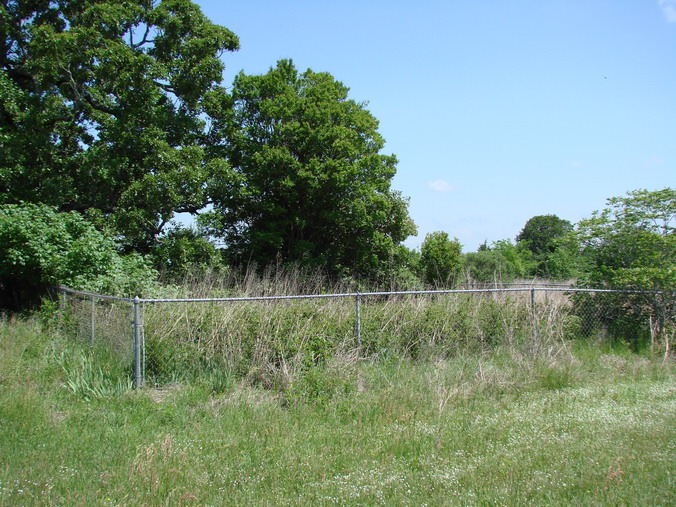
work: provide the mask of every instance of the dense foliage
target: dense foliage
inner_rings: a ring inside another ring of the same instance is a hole
[[[578,233],[585,253],[593,262],[593,268],[585,278],[587,282],[600,285],[656,289],[676,286],[676,223],[676,190],[669,188],[656,191],[639,190],[628,193],[626,197],[615,197],[608,200],[609,207],[593,214],[591,218],[581,221],[578,227]]]
[[[61,213],[46,205],[25,203],[20,205],[4,205],[0,207],[0,307],[12,308],[35,302],[47,285],[66,284],[72,288],[88,289],[110,293],[142,294],[153,281],[157,275],[138,254],[121,255],[114,240],[108,235],[99,231],[76,212]]]
[[[371,276],[388,260],[399,243],[416,230],[407,212],[407,201],[389,187],[398,162],[394,156],[380,154],[384,141],[377,130],[378,122],[362,105],[348,98],[348,88],[327,73],[298,72],[291,61],[283,60],[263,76],[250,76],[242,73],[236,78],[232,92],[234,111],[219,123],[228,141],[222,152],[231,162],[233,173],[214,193],[214,209],[201,218],[212,234],[225,240],[230,258],[236,262],[255,262],[264,266],[278,259],[324,265],[334,272],[345,272]]]
[[[630,306],[637,317],[649,316],[654,336],[664,336],[673,314],[673,289],[676,284],[674,229],[674,190],[640,191],[609,200],[609,208],[580,223],[575,233],[570,222],[550,214],[530,218],[516,239],[483,244],[479,251],[463,255],[461,245],[446,232],[429,233],[418,252],[401,245],[416,229],[409,216],[407,199],[390,187],[398,164],[395,156],[382,153],[385,142],[378,130],[378,121],[363,105],[349,98],[349,89],[327,72],[298,71],[290,60],[281,60],[264,75],[238,74],[230,91],[221,85],[224,67],[222,53],[238,49],[238,36],[208,20],[191,0],[111,0],[37,1],[5,0],[0,3],[0,269],[1,306],[11,306],[55,282],[111,292],[141,291],[140,282],[155,277],[147,262],[176,280],[192,270],[233,265],[264,267],[281,263],[325,268],[332,276],[387,288],[418,288],[424,285],[450,286],[461,282],[510,281],[519,278],[577,279],[585,285],[661,290],[652,300],[615,301],[615,309]],[[200,215],[194,230],[170,225],[178,212]]]
[[[522,243],[513,244],[510,240],[500,240],[489,246],[485,244],[481,246],[477,252],[471,252],[465,255],[464,264],[465,279],[470,282],[510,282],[518,278],[531,277],[536,265],[531,251]]]
[[[158,268],[176,273],[187,270],[192,263],[205,264],[221,258],[208,243],[206,231],[165,230],[176,213],[206,213],[203,221],[212,237],[225,239],[227,257],[231,262],[264,265],[281,260],[322,265],[337,274],[373,278],[400,270],[391,263],[400,256],[400,242],[415,231],[404,198],[389,187],[396,168],[396,157],[379,153],[385,143],[377,130],[378,122],[363,106],[348,98],[348,89],[328,73],[298,72],[290,61],[282,61],[265,76],[238,75],[230,95],[220,84],[224,67],[220,54],[237,49],[240,41],[229,29],[211,23],[191,0],[85,0],[77,2],[26,2],[8,0],[0,4],[0,94],[0,204],[43,203],[61,212],[78,211],[100,230],[112,230],[125,250],[151,254]]]
[[[555,215],[540,215],[529,219],[520,233],[516,238],[517,242],[524,242],[535,255],[551,252],[556,249],[556,240],[574,229],[569,221],[561,219]]]
[[[581,279],[581,283],[590,286],[601,286],[657,291],[624,296],[601,300],[610,319],[620,323],[622,327],[637,326],[649,319],[651,335],[654,343],[663,338],[668,351],[669,345],[669,336],[674,330],[676,271],[676,189],[666,188],[658,191],[637,190],[629,193],[624,197],[615,197],[608,200],[609,207],[580,222],[578,232],[584,255],[590,261],[590,267]],[[633,316],[619,321],[611,316],[621,313],[625,315],[628,308]]]
[[[212,242],[202,235],[197,229],[180,226],[176,226],[167,230],[158,240],[151,251],[150,258],[166,279],[174,279],[183,277],[194,272],[201,272],[214,268],[219,269],[224,267],[222,255]]]
[[[446,232],[432,232],[427,235],[421,246],[421,253],[420,262],[421,276],[426,283],[439,287],[446,286],[453,286],[459,279],[462,269],[462,247],[456,238],[451,240]]]
[[[175,212],[197,212],[208,202],[206,183],[223,176],[224,161],[211,158],[206,150],[208,126],[204,104],[226,93],[218,84],[222,78],[221,52],[238,49],[238,39],[231,31],[210,22],[190,0],[88,0],[64,2],[6,0],[0,4],[0,91],[3,95],[0,110],[0,203],[37,202],[50,204],[62,211],[78,211],[114,225],[127,246],[145,252]]]
[[[562,219],[555,215],[538,215],[529,219],[516,239],[517,243],[521,243],[532,253],[535,263],[532,275],[557,279],[563,279],[571,277],[575,274],[575,248],[567,238],[573,230],[573,226],[569,221]]]

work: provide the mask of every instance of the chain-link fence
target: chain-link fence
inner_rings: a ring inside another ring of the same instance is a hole
[[[89,345],[101,354],[104,349],[113,362],[123,365],[132,375],[135,363],[142,363],[135,360],[133,344],[133,300],[128,298],[122,298],[73,290],[65,287],[56,287],[59,305],[59,325],[62,331]],[[139,378],[139,387],[142,380]]]
[[[527,352],[548,354],[558,350],[570,340],[595,338],[623,340],[635,346],[655,340],[668,344],[674,333],[674,292],[577,289],[566,287],[509,287],[503,288],[426,291],[414,291],[188,299],[143,299],[116,298],[60,288],[63,321],[70,331],[93,344],[104,344],[118,352],[121,360],[128,362],[136,386],[157,385],[201,376],[209,372],[222,372],[254,378],[264,383],[280,382],[286,372],[324,364],[341,357],[370,357],[395,353],[411,357],[449,355],[470,349],[483,349],[502,346],[517,347]]]

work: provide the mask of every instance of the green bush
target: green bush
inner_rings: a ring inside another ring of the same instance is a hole
[[[113,294],[140,294],[156,279],[156,273],[140,255],[121,255],[113,238],[97,229],[79,214],[74,212],[62,213],[47,205],[24,203],[0,206],[0,307],[16,309],[37,303],[49,285],[63,284],[74,288],[91,290]]]
[[[178,226],[168,231],[158,239],[151,252],[151,257],[156,268],[164,275],[170,279],[184,277],[196,270],[203,272],[213,268],[225,269],[221,254],[211,242],[196,229]]]
[[[480,282],[509,282],[517,278],[526,277],[530,275],[535,266],[532,253],[522,244],[515,245],[508,240],[502,240],[493,243],[491,247],[482,244],[479,251],[465,254],[464,259],[465,278],[469,281]]]
[[[676,299],[673,292],[676,285],[676,228],[673,223],[676,212],[676,189],[666,188],[657,191],[639,190],[628,193],[626,197],[608,198],[608,208],[594,213],[591,218],[582,221],[578,224],[577,235],[587,262],[586,270],[579,279],[580,286],[603,287],[652,291],[645,293],[630,293],[605,295],[587,299],[593,302],[592,306],[597,316],[609,329],[615,337],[630,339],[635,347],[639,347],[642,341],[649,338],[654,348],[661,348],[666,354],[670,353],[673,334],[675,329]],[[585,298],[581,297],[577,301],[577,309],[581,312],[586,311]]]
[[[457,239],[451,240],[446,232],[432,232],[427,235],[421,246],[420,268],[423,280],[430,285],[439,287],[444,286],[453,286],[458,279],[462,269],[462,246]]]

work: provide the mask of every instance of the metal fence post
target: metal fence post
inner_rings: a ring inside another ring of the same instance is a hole
[[[532,349],[534,355],[537,351],[537,321],[536,317],[535,294],[535,288],[531,287],[530,293],[531,297],[531,303],[532,325]]]
[[[355,311],[356,315],[355,330],[357,347],[360,351],[361,348],[361,318],[360,314],[361,300],[361,295],[357,292],[355,299]]]
[[[140,317],[140,300],[138,296],[136,296],[133,301],[133,332],[134,354],[134,384],[136,388],[141,388],[143,380],[141,374],[141,353],[140,344],[141,346],[140,333],[141,326]]]
[[[59,288],[59,310],[62,317],[65,313],[67,301],[67,293],[63,289]]]
[[[58,315],[58,326],[61,331],[65,330],[66,326],[66,317],[67,299],[67,295],[66,291],[59,287],[57,289],[59,293],[59,299],[58,308],[59,306]]]
[[[90,303],[90,344],[94,346],[95,340],[95,299],[92,295]]]
[[[142,301],[141,306],[141,318],[142,326],[140,335],[141,341],[141,376],[144,384],[145,383],[146,369],[146,354],[145,331],[145,305]]]

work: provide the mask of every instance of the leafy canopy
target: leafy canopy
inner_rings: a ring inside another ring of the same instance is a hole
[[[676,189],[666,188],[658,191],[638,190],[631,192],[625,197],[615,197],[607,200],[609,207],[580,222],[577,233],[585,254],[593,261],[593,267],[587,276],[588,282],[618,287],[629,287],[649,289],[674,288],[676,283]]]
[[[510,240],[500,240],[489,246],[486,242],[479,247],[478,251],[465,254],[464,259],[464,268],[468,281],[489,282],[497,281],[510,282],[517,278],[529,277],[536,265],[531,251],[522,243],[513,244]]]
[[[377,129],[379,123],[364,106],[348,98],[348,88],[327,73],[299,72],[290,60],[282,60],[265,75],[249,76],[241,72],[235,80],[232,92],[233,113],[221,102],[221,115],[214,125],[227,141],[219,149],[232,165],[232,174],[211,191],[214,196],[214,210],[200,218],[211,234],[224,239],[231,259],[237,262],[255,262],[264,266],[277,259],[321,264],[336,272],[373,276],[392,254],[401,241],[416,231],[408,215],[407,201],[389,187],[398,163],[395,156],[380,154],[384,141]]]
[[[222,161],[211,157],[206,148],[209,126],[205,105],[226,94],[220,84],[223,68],[220,53],[238,49],[238,39],[231,31],[210,22],[193,2],[186,0],[111,0],[39,1],[7,0],[0,3],[0,138],[0,203],[44,202],[64,211],[87,211],[99,220],[109,217],[131,247],[145,252],[175,212],[196,212],[207,204],[206,183],[222,176],[226,168]]]
[[[427,283],[436,286],[447,286],[452,285],[457,281],[462,270],[462,264],[463,260],[462,251],[462,247],[457,239],[451,240],[446,232],[437,231],[427,234],[421,246],[421,250],[420,265],[423,279]]]
[[[531,251],[536,255],[553,252],[556,248],[556,240],[562,237],[573,230],[573,226],[569,221],[561,219],[555,215],[539,215],[529,219],[522,230],[516,238],[516,242],[524,242]]]
[[[213,244],[196,229],[177,226],[169,229],[160,237],[151,252],[150,257],[157,268],[163,275],[165,279],[181,279],[190,274],[198,275],[210,269],[223,269],[222,260],[220,253]]]
[[[580,222],[577,233],[585,255],[590,263],[589,270],[580,280],[583,285],[658,291],[645,293],[615,295],[607,298],[599,298],[598,306],[611,325],[616,325],[621,333],[625,333],[633,327],[639,332],[648,324],[653,345],[663,342],[668,355],[670,350],[670,335],[674,334],[676,307],[674,292],[676,280],[676,190],[669,188],[654,191],[640,190],[629,192],[627,196],[608,199],[609,207]]]
[[[572,241],[571,234],[574,226],[568,221],[551,214],[535,216],[529,219],[516,239],[517,243],[522,244],[532,252],[535,263],[532,275],[561,279],[569,278],[575,274],[576,265],[575,256],[577,248]]]

